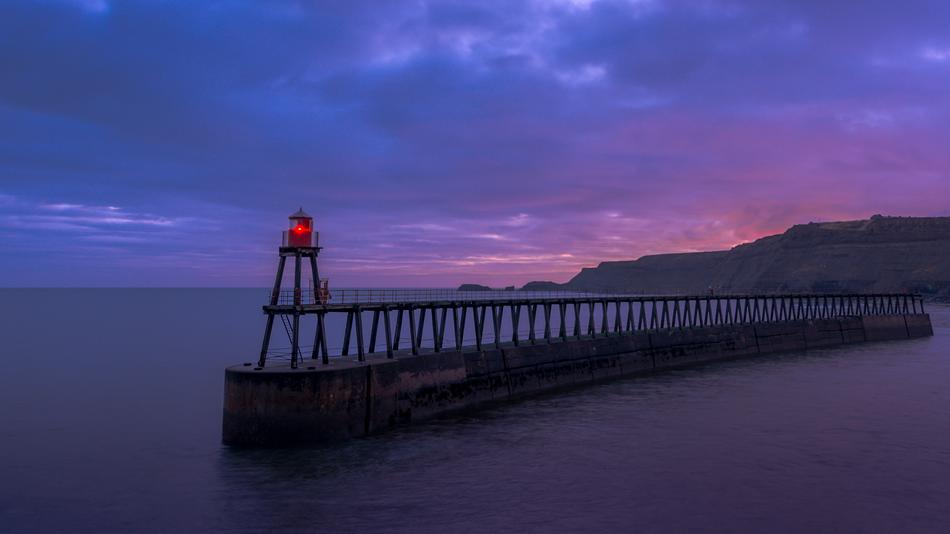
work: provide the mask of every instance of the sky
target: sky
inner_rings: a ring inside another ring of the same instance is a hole
[[[809,221],[856,219],[874,215],[950,215],[950,6],[945,0],[560,0],[439,2],[4,0],[0,5],[0,286],[266,286],[272,283],[281,231],[299,206],[314,215],[323,250],[320,269],[334,287],[449,287],[465,282],[502,286],[536,280],[566,281],[582,267],[658,253],[723,249]]]

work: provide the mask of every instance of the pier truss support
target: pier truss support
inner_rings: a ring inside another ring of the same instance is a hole
[[[290,249],[281,253],[275,283],[268,304],[262,307],[267,319],[258,367],[262,368],[272,359],[288,360],[292,369],[303,363],[302,348],[309,348],[310,361],[328,365],[333,357],[355,354],[358,361],[365,361],[368,356],[394,358],[400,353],[413,354],[448,351],[463,352],[468,346],[480,351],[487,347],[499,348],[508,343],[512,345],[565,342],[571,339],[623,336],[640,331],[820,319],[835,317],[925,313],[920,295],[901,294],[783,295],[626,296],[611,295],[570,297],[444,300],[404,302],[365,302],[321,304],[312,290],[301,289],[302,265],[308,257],[315,288],[319,279],[316,269],[316,252],[305,249]],[[289,350],[271,350],[272,332],[276,320],[280,320],[288,334]],[[294,259],[294,289],[287,292],[280,289],[287,258]],[[306,347],[300,346],[302,328],[313,328],[313,345]]]

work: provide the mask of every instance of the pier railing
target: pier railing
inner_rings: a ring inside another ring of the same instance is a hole
[[[417,354],[424,351],[461,351],[468,346],[480,351],[486,346],[501,347],[503,343],[519,344],[554,343],[575,339],[628,335],[640,331],[817,319],[851,316],[923,314],[924,306],[920,294],[847,294],[644,296],[513,291],[471,292],[444,290],[335,290],[330,303],[320,303],[312,292],[296,301],[294,292],[282,292],[276,302],[262,307],[269,321],[258,365],[263,368],[268,358],[289,360],[292,367],[299,366],[307,352],[313,359],[329,365],[331,356],[349,356],[354,349],[359,362],[375,353],[391,358],[401,351]],[[270,327],[275,317],[279,318],[287,334],[289,348],[270,350]],[[315,316],[311,345],[301,345],[301,320],[308,315]],[[364,328],[369,323],[368,337]]]
[[[332,289],[326,304],[371,304],[421,302],[497,300],[530,299],[586,298],[616,296],[626,295],[622,293],[564,291],[486,290],[471,291],[448,289]],[[312,289],[303,289],[300,295],[300,304],[306,305],[321,304],[318,292]],[[278,305],[293,305],[295,301],[295,294],[293,290],[281,290],[278,296]],[[272,300],[272,293],[267,292],[265,302]]]

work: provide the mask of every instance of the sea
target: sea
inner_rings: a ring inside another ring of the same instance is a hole
[[[721,363],[589,386],[439,419],[376,436],[320,448],[256,450],[232,449],[221,444],[224,367],[257,359],[263,329],[262,290],[254,289],[0,289],[0,532],[161,532],[439,532],[545,533],[552,532],[804,532],[925,533],[950,532],[950,308],[928,304],[936,332],[933,338],[818,350]]]

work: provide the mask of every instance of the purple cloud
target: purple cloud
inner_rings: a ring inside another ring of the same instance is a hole
[[[937,1],[835,3],[812,1],[675,0],[371,3],[229,3],[14,0],[0,9],[0,274],[8,285],[267,285],[284,218],[300,204],[315,215],[325,249],[323,269],[336,286],[446,286],[468,281],[504,285],[536,279],[564,280],[583,266],[650,253],[723,248],[811,220],[865,217],[878,212],[899,215],[947,215],[949,198],[950,84],[950,5]]]

